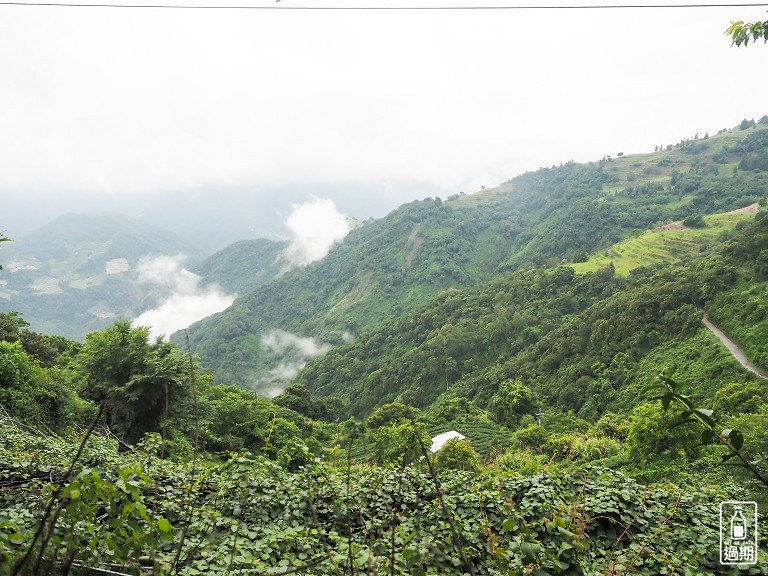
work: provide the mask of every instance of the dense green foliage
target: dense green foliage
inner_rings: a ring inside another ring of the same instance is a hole
[[[484,286],[463,291],[451,290],[442,293],[428,306],[381,326],[353,343],[337,347],[305,369],[299,377],[314,391],[321,394],[348,394],[351,412],[359,415],[368,412],[382,402],[397,400],[415,406],[426,407],[447,389],[494,364],[519,353],[538,340],[540,335],[556,328],[566,318],[579,312],[622,285],[623,281],[610,274],[575,275],[570,268],[561,267],[553,270],[535,270],[516,272]]]
[[[722,265],[723,271],[730,274],[730,280],[735,284],[730,290],[719,290],[708,304],[708,309],[711,319],[725,330],[745,351],[754,364],[763,369],[768,371],[768,349],[765,344],[768,340],[768,220],[762,212],[758,217],[758,223],[749,230],[735,238],[724,248]]]
[[[66,478],[67,456],[29,463],[23,451],[33,445],[48,452],[71,455],[75,446],[54,438],[42,438],[0,420],[0,475],[6,487],[0,491],[0,567],[19,567],[50,497],[61,496],[54,501],[57,517],[45,527],[45,543],[39,540],[24,567],[37,566],[37,573],[58,574],[68,566],[106,568],[134,575],[153,568],[157,574],[279,574],[294,571],[303,574],[405,573],[410,574],[485,574],[728,573],[717,564],[719,490],[642,486],[622,474],[592,467],[573,472],[518,475],[446,472],[435,478],[417,468],[336,469],[310,462],[295,473],[258,458],[238,454],[220,463],[173,464],[155,459],[153,442],[120,457],[103,441],[92,439],[70,477]]]
[[[732,39],[732,44],[739,46],[744,45],[748,45],[750,41],[756,42],[762,38],[764,42],[768,42],[768,20],[745,23],[744,21],[732,22],[730,27],[725,31]]]
[[[30,331],[18,313],[0,314],[0,407],[7,416],[60,433],[66,433],[84,427],[100,408],[103,415],[99,425],[126,448],[140,440],[149,432],[163,432],[167,453],[180,457],[192,454],[196,438],[200,449],[212,451],[250,449],[276,459],[280,450],[294,439],[305,437],[312,426],[307,417],[287,406],[273,403],[241,388],[210,385],[211,378],[186,354],[181,353],[174,345],[161,339],[151,341],[147,329],[120,320],[104,331],[89,333],[83,346],[59,337],[49,337]],[[319,451],[318,441],[307,437],[304,442]],[[318,409],[326,409],[324,403],[317,403]]]
[[[252,385],[277,364],[276,355],[262,344],[262,337],[275,329],[319,338],[324,343],[341,344],[347,335],[356,333],[369,323],[407,311],[450,285],[466,285],[482,278],[489,278],[506,248],[500,244],[498,253],[482,266],[471,254],[481,252],[481,247],[473,247],[469,239],[462,240],[451,234],[465,217],[438,201],[429,200],[406,205],[382,220],[371,222],[351,232],[344,242],[321,261],[286,273],[275,281],[257,288],[237,300],[230,309],[192,327],[189,331],[194,350],[215,373],[217,381]],[[467,230],[468,235],[478,234],[493,224],[493,219],[475,223],[476,231]]]
[[[537,403],[559,410],[575,410],[593,422],[607,411],[629,411],[640,400],[639,390],[665,365],[677,364],[700,387],[694,392],[698,397],[714,395],[719,387],[733,381],[751,382],[756,378],[743,370],[700,324],[700,315],[694,303],[708,307],[714,320],[731,332],[755,363],[761,365],[768,339],[761,252],[768,243],[768,219],[760,218],[725,244],[722,251],[678,267],[634,275],[627,281],[614,277],[609,270],[577,277],[568,267],[518,272],[482,287],[444,292],[432,304],[372,331],[352,344],[337,347],[304,369],[300,377],[314,392],[348,395],[351,413],[365,414],[384,401],[396,400],[425,408],[441,394],[470,398],[497,415],[496,420],[514,428],[514,417],[501,414],[498,408],[505,381],[517,380],[534,392],[528,407],[517,414],[531,413]]]
[[[743,432],[737,428],[730,428],[718,429],[718,418],[716,413],[708,408],[697,407],[688,395],[682,393],[679,382],[674,379],[674,370],[667,369],[658,375],[653,385],[647,389],[660,395],[655,398],[661,401],[661,406],[667,413],[674,402],[675,407],[680,407],[682,411],[676,423],[677,426],[697,425],[701,430],[701,442],[695,446],[715,446],[726,449],[725,453],[721,455],[721,464],[731,460],[730,464],[746,470],[764,488],[768,488],[768,476],[759,467],[761,460],[753,460],[751,455],[744,451],[745,445]],[[680,438],[676,443],[685,445],[687,439]]]
[[[20,343],[11,343],[0,341],[0,405],[6,413],[31,423],[58,428],[79,420],[88,407],[69,388],[66,375],[59,370],[46,370],[37,365],[32,358],[25,353]]]
[[[571,414],[546,413],[538,425],[531,414],[540,406],[532,391],[518,381],[504,381],[489,414],[462,397],[442,398],[425,412],[403,404],[382,406],[366,422],[323,425],[287,407],[322,415],[306,389],[296,384],[273,404],[237,387],[214,386],[166,341],[150,342],[144,329],[117,322],[111,329],[90,335],[82,348],[60,354],[54,368],[45,368],[18,343],[2,342],[3,405],[13,413],[0,418],[0,566],[19,567],[27,551],[37,574],[57,574],[68,565],[118,568],[121,573],[138,574],[152,565],[158,573],[281,573],[295,568],[306,574],[385,572],[393,567],[407,573],[463,574],[470,564],[478,574],[528,573],[534,569],[557,573],[597,573],[629,567],[638,573],[681,570],[717,573],[716,502],[726,497],[755,497],[746,478],[739,478],[741,490],[729,485],[724,493],[701,487],[706,483],[723,488],[724,472],[712,474],[710,461],[718,455],[685,450],[684,430],[646,417],[657,408],[637,409],[630,420],[608,414],[593,425]],[[593,462],[627,467],[626,454],[646,471],[682,457],[710,471],[682,490],[673,486],[644,487],[617,472],[580,466]],[[112,431],[159,430],[167,440],[151,434],[131,450],[112,434],[92,436],[71,472],[67,473],[78,446],[66,438],[75,419],[83,424],[96,411],[73,393],[78,389],[102,407]],[[450,421],[475,440],[483,428],[496,437],[496,467],[482,462],[494,453],[477,454],[466,441],[449,443],[433,459],[440,479],[433,481],[422,457],[429,442],[424,427],[443,432]],[[36,407],[32,399],[50,371],[71,369],[69,405],[82,409],[74,418],[59,419],[26,411]],[[766,406],[758,388],[744,394],[732,387],[719,395],[747,436],[760,437]],[[335,442],[346,447],[380,466],[345,469],[349,460]],[[37,417],[57,427],[43,435],[21,422],[34,422]],[[191,423],[199,419],[199,455],[190,462],[194,433]],[[739,420],[742,408],[764,415],[750,424]],[[258,458],[226,452],[218,459],[212,451],[250,449]],[[155,406],[164,404],[166,385],[171,408],[158,416]],[[179,464],[156,459],[162,454],[175,454]],[[501,456],[498,439],[506,436],[508,449]],[[518,427],[514,435],[492,420]],[[35,540],[36,527],[42,527],[43,538]]]
[[[462,470],[472,472],[480,472],[482,468],[482,461],[480,455],[473,449],[469,440],[451,439],[436,453],[434,460],[434,467],[436,471],[453,470]]]
[[[684,218],[683,223],[673,223],[647,231],[637,236],[632,237],[583,258],[578,262],[574,261],[570,266],[579,273],[598,270],[612,265],[618,275],[627,276],[639,268],[677,265],[697,256],[705,255],[713,250],[733,234],[738,227],[747,223],[754,218],[757,205],[753,205],[743,210],[711,215],[701,218],[702,227],[694,228],[686,227]]]
[[[145,433],[159,430],[168,424],[178,429],[191,412],[186,406],[191,396],[191,376],[186,358],[167,342],[160,340],[150,344],[148,330],[142,327],[132,328],[129,322],[121,321],[104,331],[89,333],[77,358],[77,366],[84,379],[83,396],[103,407],[106,422],[118,435],[129,443],[134,443],[142,438]],[[161,423],[163,418],[170,422]]]

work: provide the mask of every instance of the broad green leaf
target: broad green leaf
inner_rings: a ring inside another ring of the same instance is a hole
[[[537,558],[541,551],[541,547],[538,543],[526,542],[521,543],[521,550],[523,557],[523,564],[530,564],[536,562]]]
[[[172,529],[172,525],[166,518],[162,517],[158,519],[157,524],[158,529],[163,533],[169,533]]]
[[[508,518],[503,521],[502,526],[502,530],[505,531],[511,531],[517,529],[518,525],[518,524],[514,518]]]
[[[713,417],[713,411],[708,409],[696,409],[692,412],[700,419],[708,425],[713,426],[715,425],[715,421]]]

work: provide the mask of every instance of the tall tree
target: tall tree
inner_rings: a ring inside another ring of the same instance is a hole
[[[117,321],[114,325],[104,331],[88,333],[84,346],[78,357],[78,365],[85,377],[83,395],[104,406],[104,412],[108,423],[120,437],[129,442],[136,442],[147,432],[160,430],[164,424],[163,418],[172,419],[187,412],[186,401],[189,396],[190,386],[187,360],[174,345],[159,338],[154,343],[150,342],[148,329],[144,327],[132,327],[130,321]]]
[[[35,357],[25,351],[21,341],[10,342],[0,338],[0,413],[4,412],[22,421],[27,425],[37,427],[41,425],[50,430],[64,431],[84,420],[90,412],[90,405],[78,398],[68,380],[65,371],[45,369],[36,361]]]
[[[498,391],[491,399],[490,406],[490,410],[494,417],[496,422],[509,427],[514,427],[523,415],[528,414],[535,415],[540,405],[539,401],[529,387],[525,385],[519,380],[505,380],[499,387]]]

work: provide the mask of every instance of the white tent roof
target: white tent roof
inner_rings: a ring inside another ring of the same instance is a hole
[[[458,439],[463,440],[467,438],[460,433],[454,430],[451,431],[440,434],[432,438],[432,444],[430,449],[432,453],[435,453],[441,449],[447,441],[454,439]]]

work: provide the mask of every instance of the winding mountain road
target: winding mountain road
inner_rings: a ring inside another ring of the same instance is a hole
[[[731,339],[716,326],[710,322],[705,313],[702,317],[702,322],[727,348],[735,358],[739,361],[742,366],[762,379],[768,380],[768,375],[758,369],[748,361],[744,353]]]

